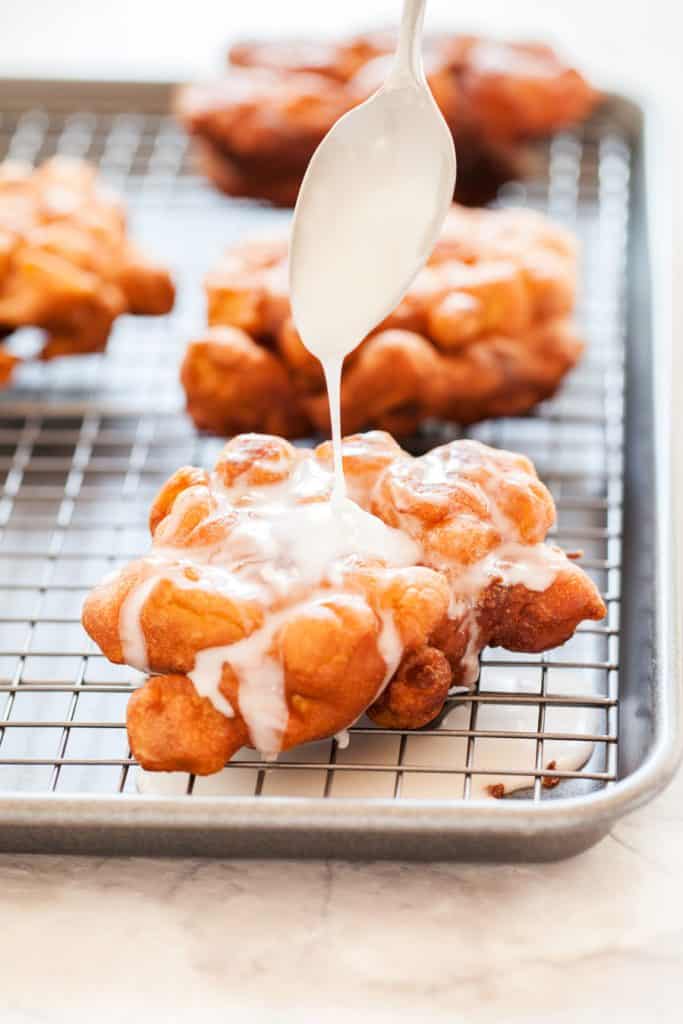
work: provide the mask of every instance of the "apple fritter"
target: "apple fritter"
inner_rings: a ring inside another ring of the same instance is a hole
[[[335,121],[344,113],[369,96],[383,82],[396,39],[391,32],[376,32],[337,42],[275,41],[236,44],[229,53],[227,70],[221,79],[184,87],[177,96],[177,114],[196,143],[200,168],[217,187],[228,194],[265,199],[279,205],[292,205],[310,156]],[[554,132],[587,118],[600,98],[584,77],[547,46],[496,41],[464,35],[440,35],[425,40],[425,68],[431,90],[457,142],[459,167],[455,199],[474,204],[490,198],[501,183],[524,173],[523,142]]]
[[[104,350],[114,321],[120,314],[159,315],[171,310],[174,300],[174,286],[167,270],[147,258],[128,237],[124,210],[120,200],[98,181],[95,169],[85,161],[56,156],[36,169],[9,161],[0,165],[0,336],[7,337],[18,328],[30,326],[42,329],[46,338],[38,358],[45,359]],[[2,381],[8,381],[13,357],[3,354]]]
[[[570,234],[540,214],[525,209],[468,209],[454,204],[432,256],[398,307],[346,360],[342,388],[342,423],[347,432],[379,427],[401,437],[410,434],[427,418],[436,417],[465,424],[496,416],[521,414],[553,394],[584,348],[572,318],[576,286],[576,242]],[[293,325],[287,293],[286,242],[268,240],[237,245],[206,278],[209,328],[188,346],[181,372],[189,413],[200,428],[227,436],[244,430],[265,431],[296,437],[329,429],[328,405],[321,365],[305,348]]]
[[[476,685],[479,653],[488,644],[523,651],[540,651],[568,640],[581,620],[603,618],[606,609],[596,587],[582,569],[544,539],[556,516],[552,499],[527,458],[470,441],[456,441],[413,459],[387,434],[374,432],[345,438],[343,452],[348,499],[332,500],[332,448],[298,449],[282,438],[247,433],[228,442],[211,472],[192,467],[181,468],[162,489],[150,510],[151,552],[105,579],[87,598],[82,616],[86,630],[111,662],[128,664],[151,674],[129,701],[127,720],[131,749],[142,766],[150,770],[217,771],[242,746],[253,746],[269,759],[294,745],[338,734],[365,713],[385,728],[419,729],[440,713],[452,686]]]

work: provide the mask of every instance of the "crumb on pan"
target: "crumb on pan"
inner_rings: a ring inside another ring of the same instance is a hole
[[[544,776],[542,779],[542,788],[549,789],[555,788],[559,783],[561,779],[557,776]],[[557,763],[555,760],[551,760],[546,766],[547,770],[553,771],[557,769]]]

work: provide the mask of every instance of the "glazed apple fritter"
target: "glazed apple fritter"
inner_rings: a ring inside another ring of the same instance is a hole
[[[376,426],[400,437],[412,433],[426,418],[435,417],[466,424],[489,417],[520,414],[554,393],[564,376],[577,362],[584,347],[571,317],[576,290],[576,245],[570,234],[538,213],[523,209],[471,210],[454,204],[432,256],[397,309],[346,359],[342,390],[342,423],[348,432]],[[230,250],[206,280],[209,329],[188,346],[181,372],[188,410],[198,427],[222,435],[254,430],[298,437],[329,428],[329,412],[321,364],[303,345],[293,325],[287,293],[286,242],[249,242]]]
[[[476,684],[479,652],[487,645],[502,645],[512,650],[540,651],[568,640],[581,620],[603,618],[604,604],[591,579],[559,549],[544,543],[555,514],[552,498],[527,458],[470,441],[455,441],[417,459],[405,453],[387,433],[375,432],[345,438],[343,453],[349,498],[340,508],[332,504],[332,456],[329,441],[315,449],[297,449],[281,438],[248,433],[227,443],[212,472],[192,467],[181,468],[164,486],[151,508],[152,552],[104,580],[88,597],[83,614],[84,627],[110,660],[154,673],[129,701],[127,723],[132,752],[145,769],[207,773],[219,771],[240,747],[254,746],[269,758],[292,746],[339,733],[366,711],[381,727],[418,728],[438,715],[452,686]]]

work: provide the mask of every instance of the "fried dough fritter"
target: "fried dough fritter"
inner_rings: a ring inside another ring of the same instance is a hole
[[[230,49],[226,74],[220,80],[183,87],[177,98],[178,116],[198,144],[199,166],[213,183],[228,194],[264,199],[279,205],[292,205],[311,154],[335,121],[344,113],[368,97],[383,82],[396,39],[392,32],[375,32],[336,43],[291,41],[236,44]],[[546,135],[586,118],[600,98],[578,71],[563,62],[549,46],[500,42],[471,36],[441,35],[425,40],[425,64],[428,81],[442,113],[457,140],[459,168],[455,197],[461,202],[480,203],[492,196],[500,183],[523,173],[522,141]]]
[[[128,238],[123,207],[118,199],[98,182],[95,169],[85,161],[56,156],[36,169],[9,161],[0,165],[0,336],[8,337],[15,329],[28,326],[41,328],[46,335],[39,359],[104,350],[114,320],[123,313],[159,315],[171,310],[174,299],[174,286],[167,271],[144,256]],[[8,381],[13,358],[3,353],[2,380]]]
[[[346,361],[342,389],[342,421],[347,432],[374,426],[404,437],[430,416],[468,424],[487,417],[520,414],[552,394],[584,348],[571,319],[576,284],[576,251],[573,237],[538,213],[523,209],[473,210],[454,205],[430,260],[396,309]],[[230,250],[206,279],[209,330],[188,346],[181,372],[188,410],[198,427],[224,436],[247,430],[273,431],[291,438],[329,429],[328,406],[321,365],[305,348],[292,323],[287,295],[286,244],[277,240],[243,244]]]
[[[344,439],[344,464],[355,527],[331,517],[332,459],[329,441],[314,450],[296,449],[281,438],[246,433],[227,443],[212,472],[190,467],[179,470],[162,489],[151,509],[152,552],[104,580],[87,598],[82,616],[86,630],[109,659],[155,673],[130,699],[127,720],[131,749],[143,768],[207,774],[218,770],[242,746],[254,746],[267,755],[344,730],[365,711],[383,728],[420,728],[440,713],[451,686],[476,684],[479,652],[488,644],[536,652],[568,640],[581,620],[603,618],[605,606],[591,579],[559,550],[544,543],[554,517],[554,502],[527,458],[470,441],[456,441],[413,459],[387,434],[374,432]]]

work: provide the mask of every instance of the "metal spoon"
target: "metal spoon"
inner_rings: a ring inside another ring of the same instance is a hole
[[[452,136],[426,83],[421,54],[421,33],[426,0],[404,0],[400,33],[392,67],[383,86],[366,101],[350,111],[335,124],[314,153],[302,183],[295,208],[290,245],[290,283],[294,320],[305,345],[322,360],[335,352],[341,359],[398,304],[433,248],[453,196],[456,166]]]

